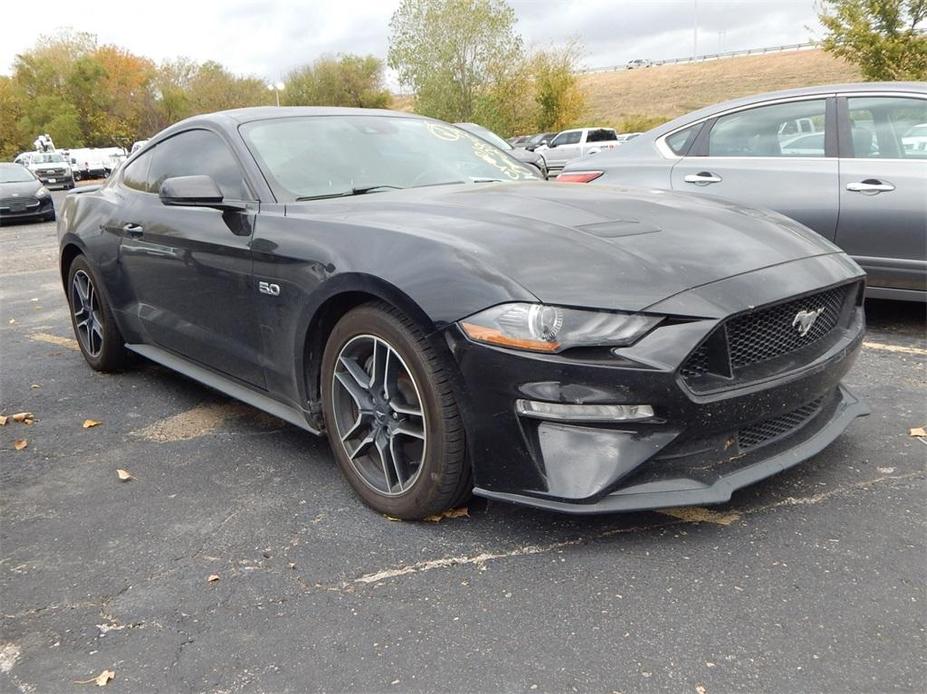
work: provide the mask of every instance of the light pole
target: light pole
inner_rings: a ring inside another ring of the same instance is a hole
[[[268,85],[268,88],[274,91],[275,97],[276,106],[279,107],[280,105],[279,93],[284,89],[285,85],[281,82],[278,82]]]

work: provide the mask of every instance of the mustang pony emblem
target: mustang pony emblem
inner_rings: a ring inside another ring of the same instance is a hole
[[[805,336],[810,330],[819,315],[823,312],[824,308],[823,307],[815,310],[807,311],[803,310],[798,312],[793,319],[792,326],[797,328],[800,336]]]

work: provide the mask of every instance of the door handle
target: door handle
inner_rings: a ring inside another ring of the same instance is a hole
[[[686,175],[683,180],[687,183],[699,184],[704,185],[721,182],[723,179],[719,176],[707,171],[703,171],[698,173]]]
[[[866,179],[862,181],[847,183],[846,190],[853,192],[869,193],[876,194],[882,192],[890,192],[895,190],[895,186],[890,183],[881,181],[876,179]]]
[[[144,230],[143,226],[136,224],[132,223],[128,223],[122,227],[123,231],[130,237],[135,237],[133,238],[142,237]]]

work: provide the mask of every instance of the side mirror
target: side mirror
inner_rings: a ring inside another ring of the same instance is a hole
[[[549,142],[546,140],[542,140],[540,144],[540,146],[546,146],[549,148],[555,148],[557,145],[553,143],[553,141]]]
[[[176,206],[191,206],[223,208],[223,195],[213,179],[206,175],[195,175],[174,177],[164,180],[159,191],[159,197],[163,205]]]

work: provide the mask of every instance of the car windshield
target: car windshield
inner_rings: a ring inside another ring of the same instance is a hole
[[[32,154],[32,164],[41,163],[62,163],[66,160],[59,154],[46,153]]]
[[[460,124],[457,126],[471,133],[506,151],[513,149],[512,145],[493,132],[485,128],[475,124]]]
[[[538,176],[527,167],[482,139],[447,124],[414,117],[352,115],[291,117],[256,121],[242,125],[240,131],[278,198],[290,200],[340,196],[383,190],[455,183],[480,183],[490,181],[536,180]]]
[[[0,183],[16,183],[34,181],[35,177],[25,168],[16,164],[0,164]]]

